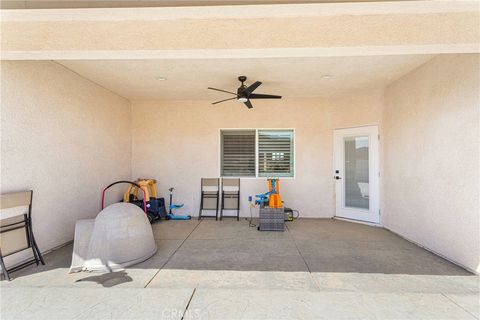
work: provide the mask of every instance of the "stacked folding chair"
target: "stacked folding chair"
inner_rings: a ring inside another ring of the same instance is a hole
[[[220,221],[223,217],[236,218],[239,222],[240,202],[240,179],[222,179],[222,197],[221,202]],[[228,210],[228,211],[232,210],[236,211],[236,216],[224,216],[224,210]]]
[[[199,219],[206,217],[213,217],[218,221],[219,204],[220,180],[221,179],[215,178],[201,178],[201,200],[199,214]],[[215,211],[215,215],[210,214],[210,215],[204,213],[204,211]]]

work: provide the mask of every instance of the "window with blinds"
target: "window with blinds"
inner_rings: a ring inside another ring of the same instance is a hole
[[[221,175],[227,177],[256,177],[255,156],[255,130],[225,130],[221,132]]]
[[[293,130],[258,130],[258,177],[293,177]]]
[[[221,130],[221,176],[228,177],[294,177],[294,134],[293,130]]]

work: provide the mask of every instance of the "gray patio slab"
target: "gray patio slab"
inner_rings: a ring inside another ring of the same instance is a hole
[[[305,239],[301,238],[299,239],[294,236],[297,245],[301,245],[302,252],[306,254],[311,253],[315,253],[321,250],[344,249],[367,250],[407,250],[417,248],[417,246],[399,237],[385,239],[382,241],[375,241],[361,240],[353,238],[349,240],[341,240],[334,237],[319,239]]]
[[[129,268],[124,271],[120,271],[109,273],[85,273],[85,272],[69,274],[67,268],[57,268],[49,270],[35,273],[16,278],[9,282],[4,281],[0,284],[1,289],[15,287],[39,287],[52,288],[56,287],[79,288],[125,287],[130,288],[144,288],[155,275],[159,269],[139,269]]]
[[[27,319],[46,320],[83,319],[87,320],[102,319],[181,319],[184,311],[192,294],[192,290],[186,289],[137,289],[131,288],[127,289],[113,288],[106,289],[78,288],[2,288],[1,309],[1,319]]]
[[[287,232],[260,232],[248,226],[248,221],[215,221],[211,220],[165,221],[152,226],[157,237],[173,238],[178,230],[178,240],[157,240],[158,250],[154,257],[121,273],[116,274],[112,277],[92,278],[102,285],[104,280],[110,284],[141,287],[149,283],[161,267],[169,269],[260,271],[323,272],[446,275],[469,275],[468,272],[437,256],[383,229],[328,219],[305,219],[288,223]],[[68,286],[80,279],[88,277],[81,273],[68,276],[66,270],[70,265],[72,245],[68,245],[45,256],[47,266],[33,266],[13,274],[15,284],[41,286],[45,285]],[[311,235],[313,239],[304,239],[302,231]],[[75,285],[88,286],[86,282]],[[347,234],[349,240],[342,240]],[[188,240],[180,239],[188,235]]]
[[[68,273],[71,260],[72,245],[68,245],[45,255],[45,261],[46,265],[33,266],[12,274],[13,280],[9,282],[5,281],[1,281],[1,286],[21,286],[44,287],[48,286],[63,287],[133,287],[142,288],[146,286],[159,270],[166,263],[173,253],[181,244],[183,240],[156,240],[158,249],[155,255],[149,259],[141,263],[121,271],[110,273],[90,273],[84,272],[72,273]]]
[[[246,271],[250,270],[263,271],[309,271],[292,240],[265,240],[249,239],[245,240],[235,239],[209,240],[193,240],[187,239],[165,266],[165,269],[213,270],[235,270]]]
[[[477,294],[446,294],[445,296],[461,307],[466,311],[470,313],[478,319],[480,319],[480,296],[477,292]]]
[[[68,245],[45,255],[46,266],[33,266],[12,274],[14,281],[1,281],[2,298],[6,297],[15,303],[6,313],[2,312],[2,319],[47,319],[67,318],[70,314],[80,319],[162,318],[164,311],[169,319],[181,318],[185,310],[184,294],[189,297],[195,292],[184,319],[237,319],[242,317],[252,319],[331,319],[335,318],[396,319],[424,318],[429,319],[471,319],[478,316],[479,278],[443,259],[381,228],[357,225],[341,221],[308,219],[289,222],[287,232],[261,232],[249,227],[247,221],[171,221],[153,226],[159,251],[149,260],[119,272],[109,273],[67,273],[71,258],[72,245]],[[28,304],[19,303],[23,292],[27,298]],[[70,305],[75,303],[85,304],[85,308]],[[60,301],[56,296],[72,296]],[[160,290],[148,291],[148,298],[141,290]],[[30,297],[43,297],[35,302]],[[113,292],[111,296],[102,292]]]
[[[197,289],[189,305],[186,319],[240,319],[438,319],[475,319],[472,315],[446,297],[440,294],[384,294],[343,292],[324,292],[273,290],[249,290]]]
[[[407,274],[469,275],[470,273],[450,262],[406,240],[383,228],[332,219],[301,219],[287,224],[288,230],[294,238],[298,248],[312,272],[348,272],[371,273]]]
[[[191,232],[196,228],[200,221],[196,219],[193,219],[184,221],[176,220],[164,220],[154,223],[152,227],[155,239],[168,240],[182,240],[186,239]]]
[[[338,273],[317,273],[315,272],[311,274],[317,286],[320,291],[350,291],[368,293],[428,293],[451,294],[465,294],[478,295],[479,291],[479,277],[471,275],[469,276],[449,276],[427,275],[386,274]]]
[[[402,274],[423,274],[427,275],[431,274],[444,275],[467,275],[467,272],[457,267],[446,264],[442,261],[438,262],[435,258],[420,256],[410,251],[380,252],[372,250],[364,251],[357,251],[353,249],[344,249],[329,253],[325,252],[314,256],[303,255],[307,264],[312,272],[348,272],[371,273]]]
[[[160,269],[166,264],[168,260],[175,252],[180,247],[184,240],[156,240],[157,247],[157,251],[154,256],[147,260],[139,264],[132,266],[132,268],[137,269]]]
[[[389,231],[383,228],[344,221],[332,219],[299,219],[286,224],[289,231],[295,239],[302,240],[321,240],[330,239],[338,241],[346,240],[365,241],[379,241],[383,242],[393,238],[401,238]]]
[[[256,239],[260,240],[265,239],[277,239],[281,240],[283,239],[290,240],[292,238],[289,232],[260,232],[257,230],[258,222],[255,218],[252,222],[254,226],[249,226],[249,221],[243,218],[239,221],[233,220],[226,220],[218,221],[207,219],[202,220],[200,225],[193,231],[189,238],[189,240],[239,239],[245,240],[248,239]]]
[[[267,289],[290,290],[316,290],[317,287],[310,273],[306,272],[289,272],[267,271],[231,271],[219,270],[215,271],[209,270],[176,270],[162,269],[147,286],[150,288],[160,287],[165,288],[209,288],[232,289]]]

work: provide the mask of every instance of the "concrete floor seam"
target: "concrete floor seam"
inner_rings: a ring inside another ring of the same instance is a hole
[[[202,221],[201,219],[197,224],[187,236],[181,243],[168,258],[160,267],[157,271],[147,283],[144,287],[145,288],[149,287],[148,286],[152,281],[158,274],[167,264],[170,260],[175,254],[182,246],[190,236],[196,229],[201,223]]]
[[[317,283],[313,277],[310,268],[307,263],[300,250],[295,240],[295,238],[293,234],[290,231],[287,224],[286,226],[285,224],[285,228],[290,235],[291,235],[293,243],[294,243],[295,247],[297,250],[305,265],[308,271],[309,275],[310,278],[317,289],[318,290],[320,289]]]
[[[290,231],[287,224],[285,227],[289,234],[291,235],[292,239],[293,242],[298,252],[305,264],[307,268],[309,276],[313,284],[317,290],[317,291],[321,291],[321,289],[315,278],[313,276],[309,266],[308,265],[299,248],[296,242],[295,237]]]
[[[462,306],[452,299],[446,294],[442,292],[441,295],[443,296],[451,302],[463,310],[470,315],[475,319],[479,319],[478,317]]]
[[[197,288],[195,287],[193,290],[189,300],[182,315],[181,320],[184,320],[185,316],[187,313],[187,311],[193,298],[193,297],[195,294]]]

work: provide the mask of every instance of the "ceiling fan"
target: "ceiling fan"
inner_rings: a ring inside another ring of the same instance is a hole
[[[277,95],[261,94],[256,94],[252,92],[257,89],[263,82],[258,81],[247,87],[244,83],[248,77],[244,76],[239,76],[238,79],[241,83],[241,86],[237,89],[237,93],[210,87],[207,89],[218,91],[235,95],[235,97],[230,98],[214,102],[211,104],[216,104],[227,101],[236,99],[237,101],[242,102],[250,109],[254,107],[253,106],[249,99],[281,99],[282,97]]]

